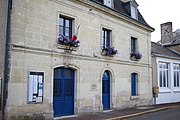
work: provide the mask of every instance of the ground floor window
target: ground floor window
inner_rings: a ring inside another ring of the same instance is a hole
[[[174,87],[180,87],[180,64],[173,64],[173,68],[174,80]]]
[[[159,86],[162,87],[166,88],[169,87],[169,63],[163,62],[159,62],[159,67],[158,65],[159,69]]]

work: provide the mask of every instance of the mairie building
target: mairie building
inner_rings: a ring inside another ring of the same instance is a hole
[[[2,104],[3,110],[3,118],[10,120],[23,118],[30,119],[34,118],[49,119],[60,118],[65,116],[86,114],[91,113],[102,112],[108,110],[116,110],[145,105],[149,105],[153,104],[152,87],[151,56],[151,33],[155,30],[146,23],[138,8],[138,3],[134,0],[9,0],[8,9],[8,26],[9,34],[7,48],[9,57],[6,59],[7,73],[4,82],[2,82],[3,88]]]

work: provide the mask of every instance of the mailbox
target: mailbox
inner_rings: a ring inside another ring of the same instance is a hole
[[[154,97],[158,97],[159,89],[159,87],[155,86],[153,88],[153,93]]]

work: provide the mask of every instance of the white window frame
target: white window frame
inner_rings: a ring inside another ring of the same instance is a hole
[[[167,93],[176,92],[180,92],[180,88],[178,87],[174,87],[174,77],[173,68],[173,64],[180,64],[180,61],[176,59],[167,58],[157,57],[156,61],[157,67],[157,81],[159,89],[159,92],[162,93]],[[159,80],[159,68],[158,63],[160,62],[164,62],[169,63],[169,87],[168,88],[162,87],[160,87]]]
[[[113,0],[105,0],[103,1],[104,5],[105,5],[111,8],[113,8]],[[109,4],[109,2],[110,2],[110,3]]]
[[[180,64],[174,63],[173,66],[173,74],[174,86],[175,88],[179,88],[180,89]],[[178,82],[179,84],[177,85]],[[175,79],[176,79],[176,80],[175,81]],[[176,82],[176,85],[175,83]]]
[[[170,72],[169,70],[170,64],[167,62],[160,62],[162,61],[158,62],[158,63],[159,72],[158,70],[159,74],[158,73],[159,80],[159,87],[162,88],[169,88],[170,86],[169,81],[170,83],[170,77],[169,76],[170,74],[168,73]],[[160,73],[162,76],[161,75],[162,80],[162,82],[160,78],[160,77]],[[167,69],[166,67],[167,65]]]
[[[137,8],[135,6],[131,5],[131,16],[132,18],[137,20],[138,19]]]
[[[112,30],[104,28],[102,28],[102,48],[112,47]],[[107,43],[108,41],[108,45]],[[109,33],[109,34],[108,35],[108,33]]]

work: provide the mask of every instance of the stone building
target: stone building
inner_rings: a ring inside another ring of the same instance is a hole
[[[10,42],[9,75],[7,91],[8,95],[5,103],[5,119],[13,119],[39,117],[43,119],[51,119],[55,117],[60,117],[70,115],[75,115],[93,112],[101,112],[105,110],[120,109],[143,105],[148,105],[152,104],[151,58],[151,33],[155,30],[147,24],[138,9],[138,5],[135,0],[13,0],[11,12],[10,31]]]

